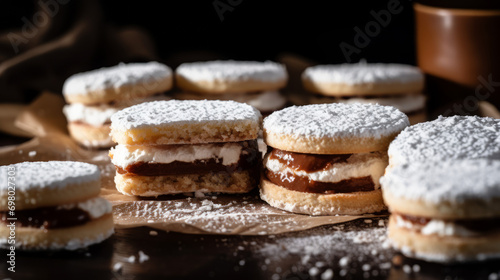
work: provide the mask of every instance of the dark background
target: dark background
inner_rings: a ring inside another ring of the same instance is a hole
[[[342,41],[354,46],[355,26],[364,29],[367,23],[374,20],[370,12],[386,9],[390,0],[356,1],[273,1],[228,0],[210,1],[99,1],[106,22],[118,27],[131,26],[140,26],[151,35],[162,60],[175,60],[174,56],[187,52],[200,51],[223,58],[258,60],[276,59],[277,55],[284,52],[297,54],[318,63],[340,63],[347,62],[339,46]],[[378,35],[373,37],[360,53],[352,55],[352,62],[356,62],[363,58],[370,62],[382,62],[415,63],[414,30],[412,2],[407,0],[399,0],[403,12],[393,16],[387,27],[382,27]],[[6,8],[0,10],[1,31],[23,26],[22,17],[31,18],[39,1],[3,1]],[[224,12],[221,20],[214,5],[223,8],[224,4],[231,9]],[[65,6],[70,6],[79,1],[71,1]]]

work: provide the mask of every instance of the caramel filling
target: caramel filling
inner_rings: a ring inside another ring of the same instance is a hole
[[[370,176],[346,179],[338,182],[321,182],[312,180],[307,177],[298,175],[288,172],[276,172],[266,169],[265,174],[270,181],[275,184],[290,190],[301,192],[325,194],[349,193],[371,191],[375,190],[375,184]],[[282,164],[294,170],[309,172],[315,172],[329,169],[336,164],[346,163],[349,158],[353,154],[323,155],[297,153],[276,149],[272,149],[269,153],[268,160],[277,160]]]
[[[277,149],[273,149],[269,154],[269,159],[274,159],[287,166],[296,170],[301,170],[307,172],[313,172],[323,170],[330,168],[333,164],[340,163],[346,163],[348,158],[353,154],[331,155],[322,155],[310,154],[296,153]]]
[[[333,183],[313,181],[308,178],[288,173],[284,174],[282,173],[278,173],[267,170],[265,170],[268,180],[275,184],[294,191],[310,193],[326,194],[349,193],[368,191],[372,191],[376,188],[372,180],[371,176],[348,179]]]
[[[257,175],[260,167],[260,161],[261,155],[258,149],[257,142],[254,140],[241,142],[242,150],[238,162],[230,165],[223,165],[222,160],[218,158],[213,158],[201,160],[196,160],[192,162],[186,162],[176,161],[169,163],[139,162],[128,165],[125,169],[115,165],[117,172],[121,174],[125,174],[129,176],[137,175],[142,176],[160,176],[175,175],[198,174],[206,174],[212,172],[225,172],[229,173],[248,170],[256,173]]]
[[[18,227],[29,227],[47,229],[51,229],[64,228],[82,225],[90,221],[91,218],[88,212],[77,207],[69,209],[60,208],[56,206],[57,207],[47,207],[24,210],[15,210],[15,216],[10,216],[7,211],[0,212],[1,220],[2,223],[7,224],[14,220],[6,220],[9,218],[16,218],[15,222]]]

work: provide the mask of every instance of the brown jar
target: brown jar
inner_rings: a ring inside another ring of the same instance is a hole
[[[434,116],[438,114],[453,115],[473,114],[477,113],[478,101],[488,101],[500,109],[500,8],[487,6],[483,0],[475,3],[476,7],[462,3],[468,1],[446,1],[455,4],[459,3],[460,8],[431,6],[418,3],[414,4],[416,24],[417,54],[418,66],[426,73],[427,89],[429,96],[429,107]],[[432,3],[436,6],[437,1]]]

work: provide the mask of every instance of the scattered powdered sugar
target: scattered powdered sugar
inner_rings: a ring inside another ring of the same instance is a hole
[[[287,73],[285,67],[281,64],[270,61],[261,62],[253,61],[239,61],[230,60],[226,61],[214,61],[202,62],[182,63],[176,70],[176,74],[188,80],[197,81],[221,81],[225,82],[254,80],[267,82],[268,81],[272,81],[270,82],[285,80],[287,79]]]
[[[166,65],[156,62],[150,62],[146,63],[131,63],[127,64],[121,63],[112,67],[102,68],[86,72],[76,74],[68,78],[63,85],[63,95],[68,96],[75,94],[84,94],[88,92],[122,87],[142,83],[148,84],[148,88],[154,83],[166,79],[172,79],[172,70]]]
[[[468,200],[480,200],[484,203],[500,198],[500,161],[483,159],[471,159],[467,160],[457,160],[417,162],[394,166],[380,181],[382,185],[383,191],[389,193],[393,196],[410,200],[421,200],[432,203],[455,202],[463,203]]]
[[[500,159],[500,119],[495,119],[486,117],[470,116],[460,116],[444,117],[440,116],[438,119],[428,122],[421,123],[408,127],[400,133],[390,145],[388,152],[391,165],[396,165],[418,161],[429,161],[427,160],[440,161],[454,159],[470,159],[481,158]]]
[[[294,230],[303,226],[307,227],[307,223],[294,215],[272,207],[262,202],[258,196],[242,196],[237,199],[233,196],[227,195],[214,198],[207,196],[200,198],[189,198],[176,200],[156,201],[136,201],[124,204],[114,205],[115,224],[124,225],[140,221],[148,221],[148,225],[153,227],[157,225],[164,229],[166,224],[179,225],[183,227],[183,231],[225,233],[236,234],[243,231],[259,235],[266,235],[270,232],[280,232]]]
[[[361,63],[355,64],[320,65],[307,68],[302,74],[302,78],[314,82],[333,83],[355,85],[370,83],[392,84],[397,83],[403,84],[410,82],[419,82],[423,83],[424,77],[419,68],[413,66],[400,64],[385,64],[377,63],[375,64]]]
[[[100,175],[99,168],[95,165],[81,162],[67,161],[49,161],[45,162],[26,162],[14,164],[6,166],[0,166],[0,193],[8,192],[8,177],[15,177],[15,186],[18,191],[26,191],[38,188],[57,189],[61,189],[71,184],[80,184],[100,180]],[[11,176],[8,172],[15,174]]]
[[[272,133],[283,134],[294,137],[329,137],[333,138],[356,137],[368,137],[377,139],[386,136],[399,132],[409,125],[408,117],[405,114],[393,107],[370,104],[334,104],[318,104],[302,106],[293,106],[273,113],[264,119],[264,130]]]
[[[193,123],[202,124],[239,121],[252,121],[257,126],[260,120],[261,116],[260,112],[252,106],[242,103],[231,101],[207,100],[170,100],[168,101],[160,101],[148,102],[132,106],[115,113],[111,118],[112,123],[111,126],[112,129],[124,130],[136,128],[165,125],[187,125]]]
[[[252,252],[260,259],[264,259],[267,270],[274,263],[291,262],[293,271],[287,272],[295,275],[300,271],[306,271],[308,276],[320,279],[331,279],[335,274],[333,267],[340,268],[339,275],[356,274],[367,272],[371,275],[388,275],[394,251],[389,248],[383,248],[383,244],[387,243],[386,228],[375,227],[371,224],[359,223],[357,227],[350,224],[342,224],[322,227],[303,232],[282,234],[273,241],[257,245]]]

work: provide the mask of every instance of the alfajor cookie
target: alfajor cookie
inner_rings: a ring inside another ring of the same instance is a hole
[[[189,101],[171,100],[144,103],[127,108],[112,116],[111,136],[118,145],[110,151],[110,157],[117,170],[115,181],[117,188],[122,194],[140,196],[155,196],[166,194],[201,192],[243,193],[252,190],[257,184],[261,157],[256,142],[260,128],[261,115],[256,109],[249,105],[232,101]]]
[[[366,104],[342,104],[332,103],[291,107],[275,112],[263,120],[264,140],[268,146],[272,147],[264,159],[264,172],[261,182],[261,198],[272,206],[292,212],[314,215],[356,214],[377,212],[385,209],[378,180],[383,174],[388,162],[386,151],[389,144],[395,136],[409,124],[407,116],[394,107]]]
[[[484,159],[472,159],[435,161],[416,162],[397,166],[388,174],[381,178],[384,199],[392,214],[389,222],[388,233],[391,243],[405,255],[433,262],[450,262],[477,261],[500,256],[500,161]]]
[[[114,228],[111,204],[106,200],[98,196],[100,191],[100,173],[97,166],[85,163],[66,161],[49,161],[47,162],[26,162],[0,167],[0,211],[2,227],[0,229],[0,246],[6,248],[13,246],[17,248],[29,250],[53,250],[62,249],[73,250],[101,242],[113,234]]]
[[[184,63],[177,68],[175,73],[177,86],[181,89],[181,92],[176,94],[176,99],[191,100],[209,99],[214,100],[232,100],[249,104],[260,110],[262,114],[268,114],[285,106],[287,100],[278,91],[286,85],[288,77],[285,67],[281,64],[269,61],[262,62],[252,61],[237,61],[229,60],[227,61],[215,61]]]
[[[66,80],[63,89],[63,94],[68,104],[62,109],[68,121],[68,128],[71,135],[79,144],[91,148],[106,148],[114,144],[109,136],[110,130],[110,116],[123,108],[148,101],[168,99],[162,94],[172,87],[173,74],[170,68],[157,62],[139,63],[122,64],[112,67],[99,69],[73,75]]]
[[[422,93],[424,85],[424,75],[417,67],[399,64],[377,64],[359,63],[356,64],[320,65],[307,68],[302,75],[303,86],[312,93],[310,97],[310,103],[314,104],[327,103],[360,103],[377,104],[395,107],[404,113],[408,115],[411,124],[426,121],[425,104],[426,98]]]
[[[500,157],[500,120],[491,118],[474,116],[460,116],[444,117],[440,116],[435,120],[414,125],[407,128],[399,134],[391,144],[388,151],[390,163],[389,171],[392,167],[404,164],[420,161],[438,161],[481,158],[498,160]]]

